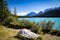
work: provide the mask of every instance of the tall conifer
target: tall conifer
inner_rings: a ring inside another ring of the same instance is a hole
[[[17,21],[17,15],[16,6],[14,9],[14,15]]]
[[[8,6],[6,0],[0,0],[0,22],[4,21],[4,19],[5,19],[9,16],[10,12],[8,8]]]

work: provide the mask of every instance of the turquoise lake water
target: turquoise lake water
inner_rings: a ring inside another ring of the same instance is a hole
[[[60,18],[19,18],[19,20],[25,19],[33,22],[39,22],[45,20],[46,22],[50,20],[50,21],[55,22],[54,27],[54,29],[58,28],[60,25]]]

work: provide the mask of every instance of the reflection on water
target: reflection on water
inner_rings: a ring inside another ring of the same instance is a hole
[[[58,28],[60,25],[60,18],[17,18],[20,20],[25,19],[33,22],[37,22],[44,21],[45,19],[46,22],[50,20],[50,21],[55,22],[54,29]]]

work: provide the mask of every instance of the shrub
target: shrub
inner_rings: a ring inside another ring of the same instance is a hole
[[[53,28],[53,27],[55,23],[56,22],[47,21],[49,22],[44,21],[42,22],[41,23],[43,33],[50,33]]]
[[[51,34],[53,35],[57,35],[57,30],[52,30]]]
[[[53,35],[60,36],[60,30],[52,30],[51,34]]]
[[[42,40],[42,37],[39,37],[35,40]]]
[[[26,20],[20,20],[20,26],[23,28],[30,29],[35,26],[35,22],[33,22]]]
[[[60,36],[60,30],[57,31],[57,36]]]
[[[38,33],[39,28],[35,27],[34,27],[30,30],[33,31],[31,32]]]

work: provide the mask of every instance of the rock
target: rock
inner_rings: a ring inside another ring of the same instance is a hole
[[[28,38],[30,38],[37,39],[38,35],[38,34],[33,33],[33,32],[27,29],[20,29],[19,33],[18,31],[18,36],[22,36]]]

